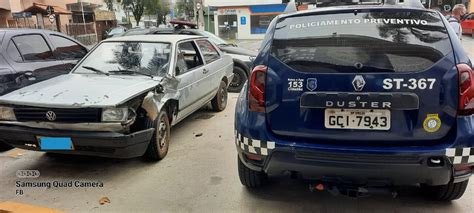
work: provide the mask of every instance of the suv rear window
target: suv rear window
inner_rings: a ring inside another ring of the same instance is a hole
[[[356,13],[352,11],[338,14],[310,15],[284,18],[277,23],[272,46],[272,55],[290,67],[298,71],[314,73],[342,73],[365,72],[414,72],[426,70],[453,50],[452,49],[448,34],[441,17],[436,12],[412,10],[388,10],[384,9]]]

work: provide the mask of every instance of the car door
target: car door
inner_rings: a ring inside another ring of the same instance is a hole
[[[215,46],[210,43],[207,39],[200,39],[196,41],[196,45],[197,44],[200,50],[204,60],[206,64],[206,68],[208,72],[205,77],[207,82],[209,86],[205,88],[207,94],[213,94],[218,88],[220,84],[222,76],[222,70],[221,70],[224,66],[220,60],[221,57]]]
[[[63,62],[54,55],[51,47],[47,42],[44,35],[40,33],[16,35],[11,37],[6,45],[7,54],[6,55],[9,59],[8,61],[16,74],[15,78],[17,83],[17,87],[21,88],[21,87],[40,81],[52,78],[59,75],[68,73],[69,71],[65,66]]]
[[[206,82],[202,80],[205,73],[204,64],[201,56],[193,40],[189,41],[184,41],[177,44],[176,53],[176,57],[175,76],[179,81],[178,90],[181,95],[179,99],[179,104],[180,118],[188,115],[200,107],[204,101]]]
[[[55,56],[62,60],[66,67],[70,70],[76,65],[78,61],[84,57],[87,53],[88,52],[86,48],[80,44],[70,39],[59,34],[49,34],[49,38],[55,48],[54,51]]]
[[[461,22],[462,30],[463,28],[463,33],[468,34],[474,34],[474,13],[470,13],[465,20]]]

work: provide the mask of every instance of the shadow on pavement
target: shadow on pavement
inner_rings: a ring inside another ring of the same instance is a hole
[[[273,177],[268,180],[268,184],[259,189],[243,189],[243,194],[253,200],[259,200],[259,202],[269,202],[278,204],[283,203],[282,208],[286,205],[290,203],[294,205],[293,211],[296,212],[311,210],[311,211],[334,212],[403,212],[403,210],[413,211],[417,212],[431,210],[435,212],[462,212],[462,207],[455,202],[438,202],[429,200],[419,187],[415,186],[405,186],[395,188],[398,194],[394,199],[390,194],[382,195],[371,195],[367,197],[356,198],[352,198],[340,195],[334,196],[326,191],[315,191],[311,192],[309,189],[309,181],[280,176],[282,177]]]

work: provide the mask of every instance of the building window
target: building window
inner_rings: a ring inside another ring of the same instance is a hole
[[[265,34],[270,23],[276,16],[277,15],[252,15],[251,18],[251,34]]]

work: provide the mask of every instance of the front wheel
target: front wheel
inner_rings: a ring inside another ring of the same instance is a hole
[[[155,128],[155,131],[144,155],[145,159],[153,161],[158,161],[162,159],[167,155],[169,147],[170,137],[170,124],[168,116],[165,111],[161,111],[155,121],[148,120],[146,126],[148,128]]]
[[[468,180],[462,182],[456,183],[451,182],[445,185],[435,186],[422,186],[422,188],[427,195],[431,198],[435,200],[442,201],[450,201],[458,199],[462,197],[468,185]]]
[[[212,109],[217,112],[221,112],[221,111],[225,110],[227,103],[228,96],[227,87],[226,83],[223,81],[221,81],[216,96],[211,100]]]
[[[243,86],[247,80],[247,76],[245,71],[241,68],[237,66],[234,66],[233,70],[233,74],[234,74],[233,78],[229,85],[229,89],[228,87],[229,92],[240,92]]]

